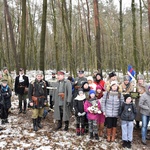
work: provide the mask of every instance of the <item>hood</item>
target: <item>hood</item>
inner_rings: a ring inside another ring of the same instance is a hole
[[[146,83],[145,85],[145,89],[147,94],[150,95],[149,89],[150,87],[150,83]]]

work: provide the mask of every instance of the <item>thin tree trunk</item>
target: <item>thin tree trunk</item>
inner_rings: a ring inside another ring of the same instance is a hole
[[[149,30],[149,36],[150,34],[150,0],[147,0],[148,6],[148,18]]]
[[[132,24],[133,28],[132,26],[133,33],[132,37],[133,35],[133,55],[135,64],[135,68],[137,75],[139,71],[138,70],[138,64],[137,51],[137,47],[136,32],[136,19],[135,12],[136,14],[135,4],[135,0],[132,0],[131,9],[132,7]]]

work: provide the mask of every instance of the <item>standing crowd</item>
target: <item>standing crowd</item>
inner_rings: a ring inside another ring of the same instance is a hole
[[[122,84],[120,83],[118,78],[115,72],[109,72],[108,79],[104,81],[102,74],[97,71],[95,71],[93,76],[85,77],[84,70],[79,70],[76,78],[69,76],[65,79],[65,74],[63,71],[53,72],[52,77],[50,81],[45,81],[42,71],[37,71],[35,80],[34,80],[29,83],[29,79],[24,73],[24,69],[22,68],[19,69],[19,75],[15,78],[14,87],[13,86],[13,80],[6,67],[3,68],[3,73],[0,77],[1,82],[0,87],[0,117],[2,121],[1,124],[9,123],[8,119],[9,111],[11,107],[11,102],[12,90],[14,90],[15,94],[18,95],[19,103],[18,107],[19,109],[18,115],[21,113],[26,114],[27,108],[27,96],[29,99],[28,108],[29,106],[32,110],[33,131],[37,131],[42,128],[42,119],[45,112],[45,108],[49,103],[49,111],[54,111],[53,118],[57,121],[55,131],[60,130],[64,125],[64,131],[69,131],[69,125],[70,117],[73,113],[75,115],[76,123],[76,136],[82,136],[87,133],[89,134],[89,138],[99,140],[99,137],[104,137],[104,128],[106,128],[107,142],[114,142],[116,138],[118,122],[119,120],[121,122],[122,140],[123,141],[122,146],[124,147],[131,148],[131,144],[133,140],[133,129],[141,130],[141,140],[142,144],[146,145],[148,139],[150,139],[147,135],[147,132],[150,114],[150,83],[146,83],[143,75],[141,74],[137,75],[137,80],[136,84],[130,81],[130,77],[127,75],[124,76]],[[141,129],[140,126],[140,122],[142,122]]]

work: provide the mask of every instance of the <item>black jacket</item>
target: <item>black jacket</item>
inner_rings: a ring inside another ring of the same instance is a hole
[[[119,115],[121,119],[121,120],[128,121],[133,121],[135,119],[136,113],[136,109],[135,105],[131,102],[130,104],[127,104],[124,102],[121,107],[119,111]]]
[[[24,82],[23,80],[23,82],[19,82],[19,79],[20,75],[16,77],[15,82],[15,93],[22,95],[24,94],[24,90],[26,86],[27,88],[29,85],[29,80],[27,76],[23,75]]]

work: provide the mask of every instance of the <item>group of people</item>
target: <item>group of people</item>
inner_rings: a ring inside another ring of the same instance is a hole
[[[144,79],[144,75],[138,75],[136,85],[130,82],[130,77],[127,75],[124,76],[122,84],[119,82],[116,73],[114,72],[109,73],[107,81],[104,81],[101,73],[97,72],[92,76],[85,77],[83,70],[79,70],[78,75],[76,78],[69,77],[65,78],[65,73],[62,71],[58,71],[56,75],[56,73],[52,73],[52,79],[49,81],[44,80],[44,77],[42,71],[37,71],[35,80],[29,83],[29,79],[24,73],[23,67],[19,69],[19,75],[15,79],[14,93],[18,95],[19,101],[19,114],[22,113],[26,114],[27,104],[26,100],[28,95],[29,101],[29,105],[32,109],[33,130],[36,131],[42,127],[41,121],[43,116],[44,108],[48,103],[50,106],[50,110],[54,110],[54,118],[57,122],[56,126],[56,130],[61,129],[64,122],[64,131],[68,131],[69,127],[69,119],[73,111],[75,116],[76,122],[76,132],[77,136],[82,136],[86,133],[89,133],[89,138],[99,140],[99,136],[104,136],[104,128],[106,125],[107,142],[115,141],[116,137],[117,130],[118,120],[121,120],[122,140],[123,141],[122,146],[124,147],[131,148],[131,143],[133,139],[133,129],[140,129],[140,121],[142,121],[141,136],[142,134],[142,143],[146,146],[146,140],[150,138],[147,137],[147,129],[149,121],[150,111],[150,83],[146,83]],[[11,105],[11,98],[13,86],[9,85],[10,77],[6,79],[3,74],[1,81],[1,95],[3,100],[6,104],[6,115],[2,117],[2,124],[8,123],[8,112]],[[24,103],[23,108],[22,107],[22,102]],[[134,127],[134,119],[136,123]],[[49,96],[49,102],[48,99],[48,94]],[[3,68],[3,73],[5,70]],[[6,67],[7,73],[8,71]]]

